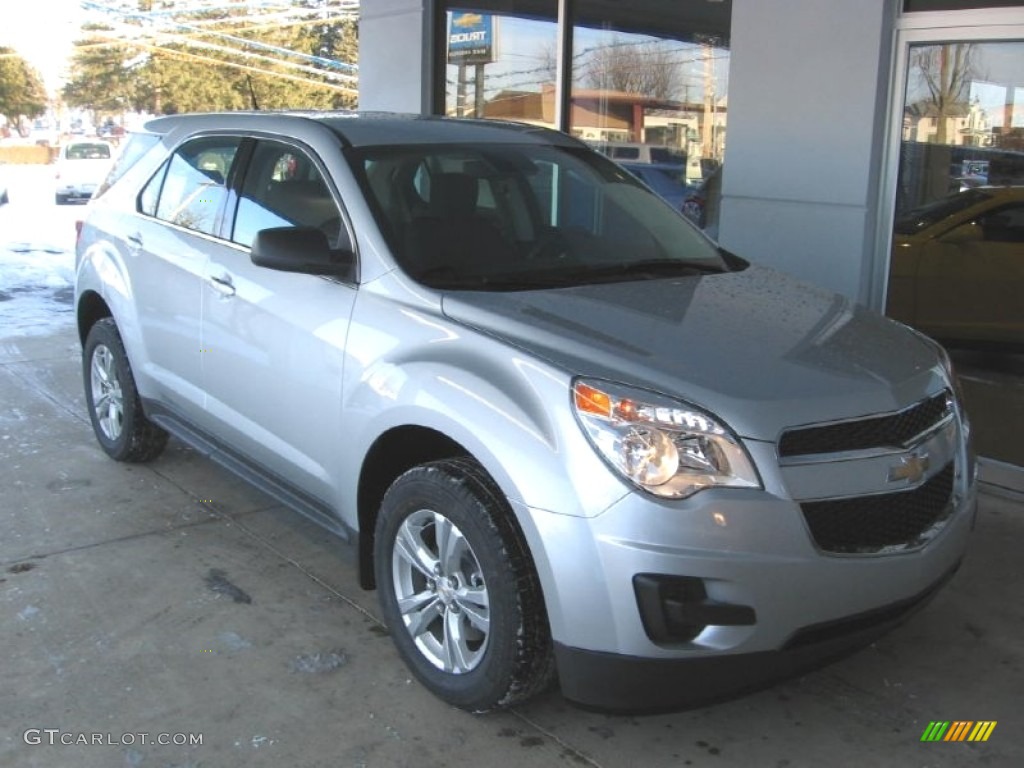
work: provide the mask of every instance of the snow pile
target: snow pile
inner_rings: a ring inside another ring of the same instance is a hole
[[[55,206],[53,168],[46,166],[3,166],[4,178],[9,190],[10,203],[0,206],[0,338],[47,334],[73,327],[74,262],[75,220],[81,218],[85,211],[84,206]]]
[[[73,326],[74,254],[68,250],[50,247],[39,249],[28,243],[0,244],[0,338],[46,334]]]

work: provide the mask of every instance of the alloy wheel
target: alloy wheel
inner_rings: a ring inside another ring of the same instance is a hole
[[[115,442],[120,436],[123,428],[124,410],[123,393],[117,363],[109,347],[100,343],[94,348],[90,369],[90,378],[93,407],[100,428],[107,439]]]
[[[460,529],[445,515],[422,508],[408,516],[399,527],[394,543],[392,569],[395,598],[405,628],[424,657],[436,668],[452,674],[462,674],[473,670],[482,660],[487,649],[490,626],[489,597],[477,557]]]

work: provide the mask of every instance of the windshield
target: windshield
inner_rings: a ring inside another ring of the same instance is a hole
[[[362,181],[380,225],[403,270],[422,283],[438,289],[518,290],[687,275],[726,269],[716,246],[618,165],[590,150],[537,144],[496,144],[492,145],[413,145],[366,148],[353,154],[353,166]]]
[[[94,143],[81,143],[69,145],[66,152],[67,159],[72,160],[101,159],[110,159],[111,155],[110,146],[106,144]]]

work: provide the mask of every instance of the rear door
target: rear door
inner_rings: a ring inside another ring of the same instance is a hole
[[[206,405],[201,383],[202,348],[200,334],[202,287],[208,275],[210,254],[227,247],[214,236],[220,226],[227,195],[225,180],[242,142],[238,137],[217,137],[196,138],[183,144],[148,182],[140,195],[136,229],[127,236],[130,257],[136,261],[133,288],[146,355],[142,362],[148,379],[158,387],[160,400],[183,416],[196,419]]]

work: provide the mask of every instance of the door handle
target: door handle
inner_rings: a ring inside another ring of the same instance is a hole
[[[212,287],[223,297],[229,297],[235,295],[235,289],[231,276],[226,273],[218,276],[210,276],[209,281]]]
[[[133,252],[137,252],[143,248],[143,240],[141,234],[136,232],[127,236],[127,240],[129,244],[129,249]]]

